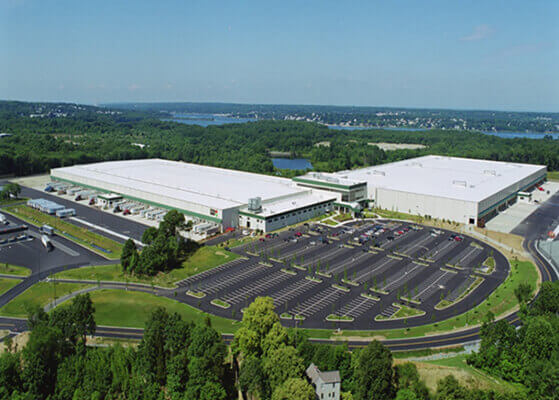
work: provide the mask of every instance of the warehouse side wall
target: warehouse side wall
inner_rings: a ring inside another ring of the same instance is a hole
[[[477,203],[466,201],[406,192],[398,191],[382,188],[375,188],[375,206],[384,209],[398,211],[414,215],[427,216],[440,219],[444,219],[467,224],[477,222]]]

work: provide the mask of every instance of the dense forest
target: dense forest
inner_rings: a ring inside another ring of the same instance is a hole
[[[9,339],[0,357],[0,398],[16,400],[197,400],[215,400],[238,399],[240,390],[247,400],[315,400],[314,389],[305,376],[305,370],[312,361],[323,371],[340,370],[343,400],[500,400],[553,399],[540,391],[529,397],[522,392],[502,394],[463,387],[452,375],[440,380],[435,393],[429,393],[413,362],[394,365],[391,352],[378,341],[373,341],[361,349],[351,351],[344,345],[313,344],[302,331],[282,328],[271,298],[257,298],[244,312],[241,327],[235,334],[233,343],[228,347],[208,320],[198,323],[186,322],[177,314],[168,314],[163,308],[156,309],[146,323],[144,334],[138,346],[125,348],[120,345],[93,347],[86,345],[88,336],[96,332],[95,309],[88,294],[83,294],[48,314],[40,308],[31,311],[29,318],[30,336],[23,348],[19,348]],[[546,359],[538,360],[531,360],[542,367]],[[531,353],[529,357],[548,355]],[[558,380],[546,379],[556,385]]]
[[[270,156],[271,150],[309,158],[316,170],[334,171],[394,161],[429,154],[434,154],[541,164],[547,165],[550,170],[559,170],[559,140],[548,139],[507,139],[466,131],[433,130],[424,132],[391,131],[378,129],[351,131],[330,129],[320,124],[295,121],[261,121],[242,124],[203,127],[163,121],[148,113],[123,111],[115,112],[93,107],[78,111],[57,113],[47,112],[41,117],[32,117],[28,114],[36,110],[36,103],[0,102],[0,131],[13,135],[0,138],[0,174],[24,175],[48,172],[51,168],[89,162],[157,157],[262,173],[291,175],[295,172],[275,171]],[[379,142],[423,144],[425,149],[385,151],[372,144]]]
[[[408,127],[428,129],[464,129],[486,131],[494,130],[505,131],[559,132],[559,113],[533,112],[516,112],[473,110],[425,109],[383,107],[306,105],[273,105],[251,104],[213,103],[182,103],[131,103],[109,104],[109,107],[130,110],[172,113],[188,113],[227,114],[232,116],[274,120],[301,119],[325,124],[382,127],[396,127],[403,128]]]

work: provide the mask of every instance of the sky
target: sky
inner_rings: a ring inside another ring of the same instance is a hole
[[[453,1],[443,0],[295,1],[189,0],[185,1],[101,0],[90,1],[44,0],[0,0],[0,99],[32,101],[62,101],[95,104],[111,102],[150,102],[171,101],[388,106],[559,112],[559,0],[489,0]]]

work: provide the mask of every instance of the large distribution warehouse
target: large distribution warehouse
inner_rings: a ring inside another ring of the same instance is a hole
[[[271,176],[158,159],[106,162],[53,169],[50,176],[54,179],[139,201],[166,209],[177,209],[187,215],[218,224],[222,229],[239,226],[268,232],[320,215],[336,207],[357,213],[364,207],[375,207],[469,224],[481,224],[502,208],[515,201],[518,194],[531,189],[546,179],[546,166],[436,156],[426,156],[387,164],[334,173],[311,172],[292,180]]]
[[[501,208],[516,200],[517,195],[536,186],[545,180],[547,170],[545,166],[430,155],[382,165],[334,173],[320,173],[312,172],[294,179],[302,186],[340,193],[343,198],[360,204],[365,207],[369,206],[469,224],[478,224],[491,217]]]
[[[302,188],[289,179],[238,171],[158,159],[137,160],[105,162],[52,169],[51,175],[53,179],[93,189],[102,192],[118,194],[125,198],[167,209],[176,209],[190,216],[220,224],[222,228],[242,226],[248,228],[269,231],[302,221],[329,211],[339,195],[315,189]]]

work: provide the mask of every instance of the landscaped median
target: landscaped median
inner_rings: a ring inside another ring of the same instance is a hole
[[[94,282],[101,281],[140,283],[168,288],[174,288],[176,282],[194,275],[216,267],[222,264],[239,258],[240,256],[236,254],[214,246],[204,246],[199,249],[182,263],[182,267],[152,277],[124,273],[119,264],[86,267],[60,272],[54,276],[59,279],[86,280]]]
[[[108,259],[119,259],[122,248],[121,244],[113,240],[93,232],[85,228],[79,227],[55,216],[49,215],[25,205],[18,205],[4,208],[3,210],[31,224],[38,226],[49,225],[55,229],[56,233],[97,253]]]
[[[425,315],[424,311],[419,309],[413,308],[403,304],[399,303],[394,303],[393,306],[398,307],[398,311],[397,311],[389,317],[384,316],[380,314],[375,317],[375,321],[405,319]]]
[[[387,330],[361,331],[349,330],[338,333],[330,329],[307,329],[310,338],[338,338],[343,341],[344,336],[353,337],[388,339],[393,339],[429,336],[440,334],[481,324],[482,319],[490,311],[498,318],[510,313],[518,306],[517,300],[514,294],[514,289],[521,283],[528,283],[534,288],[537,284],[539,277],[538,271],[532,262],[511,260],[511,272],[507,280],[496,289],[488,298],[475,308],[463,314],[441,321],[436,321],[430,324],[415,327]]]

